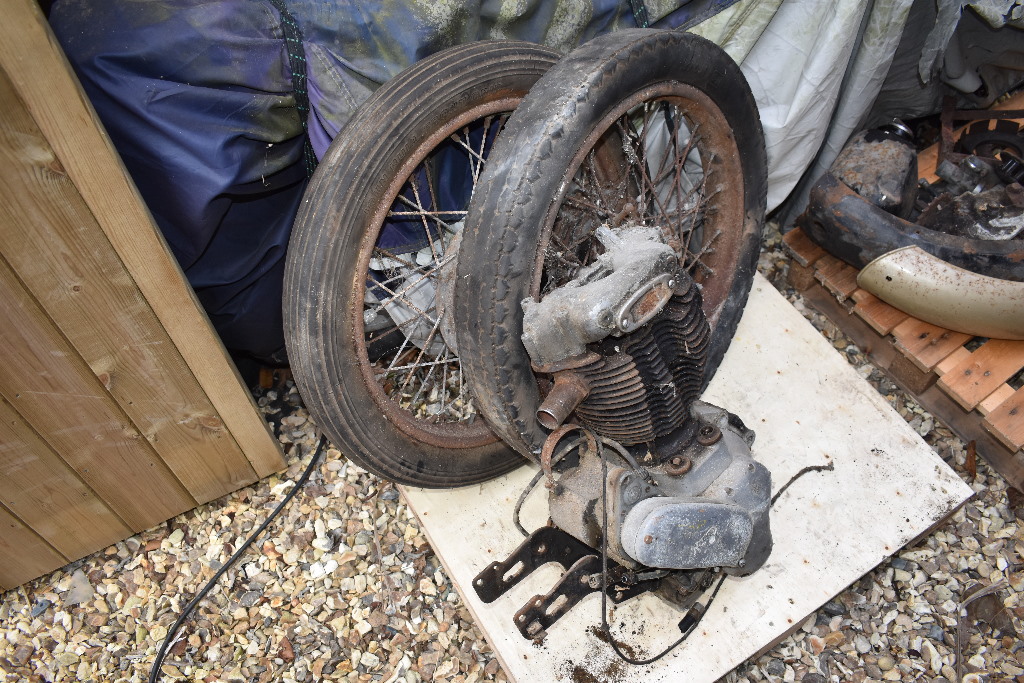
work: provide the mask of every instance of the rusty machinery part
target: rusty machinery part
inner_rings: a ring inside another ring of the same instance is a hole
[[[582,543],[562,530],[552,526],[544,526],[530,534],[506,560],[493,562],[474,578],[473,587],[483,602],[491,603],[520,583],[537,569],[549,563],[558,563],[567,571],[547,594],[533,597],[512,617],[515,624],[525,638],[542,638],[546,629],[589,593],[600,590],[601,561],[598,550]],[[609,571],[610,578],[609,595],[618,603],[657,587],[657,579],[642,579],[624,567],[612,562]]]
[[[361,106],[335,140],[314,175],[295,224],[287,257],[285,279],[285,324],[289,357],[298,387],[313,418],[349,458],[371,471],[396,482],[429,487],[458,486],[486,480],[518,466],[523,460],[493,434],[473,404],[450,325],[444,325],[445,281],[454,257],[453,240],[465,218],[470,192],[474,189],[495,134],[534,83],[560,56],[553,50],[522,42],[490,41],[457,46],[420,61],[382,86]]]
[[[901,123],[895,122],[888,126],[857,133],[843,149],[834,161],[830,172],[872,203],[897,216],[907,218],[913,210],[917,184],[917,155],[912,136],[908,136],[906,126]]]
[[[689,465],[681,472],[671,462],[661,467],[643,467],[645,476],[639,476],[633,465],[619,463],[621,445],[604,437],[580,438],[571,444],[575,454],[560,448],[558,461],[569,463],[548,493],[550,524],[532,533],[507,559],[492,563],[474,579],[474,588],[485,603],[494,601],[543,564],[557,561],[566,571],[546,594],[533,597],[516,614],[513,621],[525,638],[544,638],[548,628],[588,594],[599,590],[617,603],[649,591],[689,614],[683,620],[687,625],[699,618],[702,607],[693,612],[697,600],[717,574],[745,575],[761,567],[772,547],[768,518],[771,490],[770,473],[749,456],[754,434],[726,411],[697,401],[690,406],[695,421],[702,426],[712,426],[718,438],[706,446],[693,442],[678,454]]]
[[[710,337],[709,327],[702,311],[700,291],[689,275],[680,269],[672,249],[662,241],[661,231],[649,228],[622,230],[615,234],[602,225],[596,233],[605,250],[594,263],[581,269],[577,277],[549,294],[540,302],[524,300],[523,340],[535,371],[572,366],[553,372],[554,383],[536,412],[540,423],[548,429],[557,427],[573,410],[579,423],[624,445],[652,442],[676,430],[685,420],[689,404],[699,396]]]
[[[594,449],[582,449],[563,458],[555,487],[548,491],[549,515],[553,524],[589,546],[597,548],[602,542],[600,491],[608,489],[608,556],[622,566],[685,570],[723,567],[729,574],[746,575],[762,565],[772,547],[768,516],[770,494],[770,472],[749,455],[754,434],[725,410],[696,400],[688,407],[694,424],[713,426],[722,437],[706,447],[694,441],[677,444],[678,450],[661,465],[646,465],[642,474],[605,448],[601,458]],[[677,457],[691,464],[684,471],[672,462]]]
[[[765,209],[765,150],[756,105],[739,68],[719,47],[694,35],[668,31],[626,30],[598,37],[563,59],[533,88],[498,139],[467,217],[457,267],[457,283],[473,296],[456,296],[455,315],[464,365],[478,408],[502,439],[526,456],[537,459],[548,433],[537,417],[542,400],[540,383],[555,381],[548,366],[537,377],[524,341],[523,299],[543,305],[546,298],[578,277],[607,250],[596,232],[603,225],[611,234],[655,227],[676,256],[678,269],[697,283],[711,332],[697,393],[708,383],[731,339],[751,285]],[[646,305],[670,307],[668,271],[647,274],[648,289],[626,287],[614,303],[640,316],[620,327],[619,333],[644,319]],[[614,362],[584,334],[574,350],[584,347]],[[562,397],[576,401],[585,390],[578,386]],[[542,368],[550,355],[546,350],[539,357]],[[604,320],[582,316],[585,324]],[[585,399],[575,414],[587,412]]]
[[[997,149],[992,144],[982,145],[982,130],[1007,136],[1010,127],[1017,131],[1017,124],[1000,119],[990,131],[991,121],[979,121],[966,129],[971,134],[964,149],[993,154],[996,158],[958,154],[939,163],[936,172],[940,180],[932,185],[922,180],[917,187],[917,158],[905,135],[886,128],[860,132],[851,138],[831,168],[812,188],[806,211],[796,221],[808,236],[827,251],[859,269],[888,252],[913,245],[951,265],[985,276],[1014,281],[1024,281],[1024,191],[1018,182],[1024,177],[1024,168],[1010,146]]]
[[[1019,158],[1024,156],[1024,127],[1012,120],[1000,119],[976,121],[965,128],[958,138],[954,147],[955,151],[981,157],[998,158],[1001,153],[1008,152]]]
[[[1024,239],[990,240],[961,236],[929,228],[897,217],[872,204],[830,173],[826,173],[811,190],[807,209],[796,222],[812,240],[835,256],[857,268],[862,268],[875,259],[901,247],[916,246],[935,257],[952,265],[982,275],[1017,282],[1024,281]]]
[[[858,285],[890,304],[921,320],[952,330],[973,335],[999,339],[1024,340],[1024,283],[991,278],[958,268],[928,254],[917,247],[903,247],[877,258],[862,269],[857,276]]]

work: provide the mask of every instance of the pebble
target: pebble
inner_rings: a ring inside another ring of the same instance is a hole
[[[396,488],[363,471],[330,447],[306,487],[241,562],[200,605],[182,641],[164,668],[164,679],[307,683],[319,680],[396,683],[507,681],[507,676],[466,609]],[[958,605],[967,592],[1005,577],[1009,584],[996,595],[1012,631],[996,633],[982,620],[965,619],[965,659],[980,673],[966,673],[964,683],[1024,676],[1019,645],[1024,609],[1024,515],[1008,504],[1007,483],[978,459],[976,478],[965,472],[966,446],[879,372],[836,329],[789,289],[785,292],[887,402],[920,431],[978,493],[949,520],[821,606],[790,638],[724,677],[724,683],[760,683],[764,681],[851,682],[955,679],[955,654],[949,645],[956,630]],[[0,600],[0,665],[9,680],[145,680],[160,640],[185,603],[289,489],[302,471],[317,434],[292,386],[258,394],[257,403],[278,427],[289,461],[288,470],[189,512],[7,593]],[[771,282],[784,287],[786,262],[777,228],[770,223],[760,267]]]
[[[1017,633],[1024,635],[1024,568],[1019,563],[1024,553],[1024,506],[1015,510],[1008,504],[1007,483],[978,458],[976,478],[965,471],[966,445],[879,372],[855,349],[851,351],[835,326],[786,285],[784,273],[777,268],[771,251],[779,247],[767,246],[758,267],[858,371],[927,440],[978,494],[931,534],[881,564],[862,579],[819,608],[815,626],[809,631],[799,630],[767,654],[738,668],[723,679],[725,683],[777,682],[791,670],[795,680],[820,680],[813,677],[826,672],[825,680],[846,682],[924,680],[937,683],[956,680],[955,654],[949,644],[955,635],[959,604],[966,592],[1005,578],[1009,585],[998,594]],[[965,659],[978,671],[991,672],[991,680],[1011,679],[1015,675],[1002,668],[1022,668],[1019,635],[1005,640],[985,623],[968,619],[965,625]],[[773,245],[778,226],[768,223],[766,245]],[[967,673],[963,683],[980,683],[987,679],[976,673]]]
[[[82,604],[92,599],[95,591],[93,586],[83,570],[78,568],[73,574],[67,592],[63,598],[63,605],[68,606]]]

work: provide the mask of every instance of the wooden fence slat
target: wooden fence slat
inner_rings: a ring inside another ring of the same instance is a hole
[[[940,378],[938,385],[967,410],[971,410],[1024,366],[1024,342],[992,339],[988,341]]]
[[[913,318],[909,318],[892,330],[892,334],[898,345],[912,362],[924,371],[928,371],[954,351],[972,338],[971,335],[951,331]]]
[[[61,556],[39,536],[20,521],[4,507],[0,505],[0,591],[11,588],[65,565],[69,560]]]
[[[983,423],[987,429],[1009,448],[1013,450],[1024,448],[1024,386],[1014,392],[1013,396],[1003,402],[985,417]]]
[[[0,65],[6,70],[17,92],[99,224],[222,419],[259,476],[266,476],[286,466],[279,446],[242,383],[222,344],[214,335],[206,317],[111,144],[35,1],[31,0],[11,0],[4,5],[4,19],[0,24]]]
[[[46,437],[48,443],[115,512],[134,531],[143,530],[195,506],[195,502],[111,398],[104,388],[23,287],[5,261],[0,261],[0,344],[5,356],[5,369],[0,375],[0,393],[29,424]]]
[[[0,501],[34,531],[67,558],[76,559],[131,535],[132,531],[80,479],[75,473],[23,420],[5,400],[0,401]]]
[[[5,73],[0,68],[0,100],[6,104],[0,122],[0,182],[7,189],[0,203],[0,251],[39,303],[153,447],[198,502],[206,502],[255,481],[254,472],[106,238],[43,136],[22,105]]]

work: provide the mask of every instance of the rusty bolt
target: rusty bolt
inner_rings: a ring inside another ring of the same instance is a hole
[[[672,476],[680,476],[688,472],[692,466],[692,461],[688,458],[684,456],[674,456],[665,467],[666,473]]]
[[[705,424],[699,429],[697,439],[698,443],[703,446],[708,446],[712,445],[720,440],[722,435],[720,430],[715,425]]]
[[[653,536],[651,535],[646,535],[644,538],[644,543],[650,545],[653,541]]]

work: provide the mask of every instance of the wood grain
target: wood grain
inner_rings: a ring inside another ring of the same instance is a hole
[[[253,482],[257,476],[133,281],[48,144],[15,93],[6,74],[0,68],[0,102],[4,102],[4,115],[0,120],[0,180],[7,189],[0,201],[0,251],[52,320],[168,466],[198,502],[206,502]]]
[[[783,240],[794,259],[802,266],[810,266],[826,254],[825,250],[810,240],[800,228],[795,228],[783,236]]]
[[[852,311],[859,316],[881,335],[887,335],[898,325],[908,318],[908,314],[892,306],[865,290],[859,288],[851,296],[856,303]]]
[[[69,560],[62,556],[2,505],[0,505],[0,578],[0,591],[12,588],[41,575],[65,565]]]
[[[18,280],[8,264],[0,258],[0,348],[4,349],[5,370],[0,375],[0,394],[46,441],[116,513],[134,531],[143,530],[195,506],[195,502],[119,407]]]
[[[972,338],[973,336],[951,331],[913,318],[909,318],[892,330],[892,334],[898,345],[912,362],[925,371],[929,370]]]
[[[974,409],[979,403],[1024,366],[1024,342],[992,339],[988,341],[953,368],[939,380],[939,385],[967,410]]]
[[[1024,447],[1024,387],[1022,387],[985,417],[983,424],[1003,443],[1012,450],[1017,450]]]
[[[959,365],[971,357],[971,352],[965,347],[961,347],[955,351],[934,366],[933,371],[940,377],[955,369]]]
[[[995,391],[980,402],[976,408],[981,415],[986,416],[991,412],[996,409],[1005,401],[1009,400],[1014,394],[1014,389],[1008,384],[1003,384]]]
[[[259,413],[155,225],[68,64],[36,3],[31,0],[12,0],[4,5],[5,16],[0,25],[0,65],[7,72],[16,91],[100,226],[216,410],[259,476],[265,476],[285,466],[279,446]]]
[[[815,265],[817,269],[815,276],[827,289],[834,294],[842,304],[858,289],[857,278],[858,271],[852,267],[838,259],[830,262],[827,267],[818,267],[825,259],[821,259]]]
[[[25,422],[6,401],[0,399],[0,479],[0,502],[64,556],[70,559],[77,559],[105,546],[131,535],[132,531]]]

